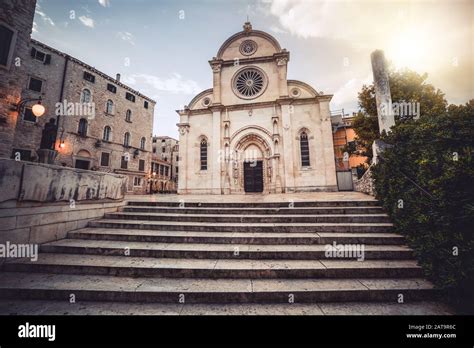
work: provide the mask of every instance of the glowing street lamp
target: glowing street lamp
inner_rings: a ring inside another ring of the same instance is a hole
[[[32,112],[35,117],[40,117],[44,115],[46,110],[44,106],[42,104],[42,98],[40,97],[38,98],[29,98],[21,100],[20,101],[17,106],[17,110],[20,114],[22,113],[24,108],[28,102],[34,101],[38,102],[36,104],[32,106]]]

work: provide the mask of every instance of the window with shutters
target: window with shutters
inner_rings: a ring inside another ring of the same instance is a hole
[[[310,166],[310,161],[309,146],[308,137],[306,132],[302,132],[300,135],[300,143],[301,159],[301,163],[303,167],[306,167]]]
[[[30,76],[28,87],[29,90],[41,93],[42,89],[43,81],[39,79],[31,77]]]
[[[124,135],[124,140],[123,144],[125,147],[129,147],[130,145],[130,133],[126,132]]]
[[[132,94],[127,92],[125,98],[126,96],[126,99],[132,102],[135,102],[135,96]]]
[[[142,180],[140,177],[134,177],[134,186],[136,187],[141,186]]]
[[[140,143],[140,147],[143,151],[144,149],[145,151],[146,139],[145,137],[142,137]]]
[[[38,50],[34,47],[31,50],[31,56],[32,58],[41,62],[45,64],[45,65],[51,63],[51,55]]]
[[[106,113],[110,115],[113,115],[114,111],[114,105],[113,101],[109,99],[106,104]]]
[[[101,166],[107,167],[109,166],[110,158],[110,153],[104,152],[102,152],[101,155]]]
[[[84,71],[83,78],[83,79],[92,83],[95,83],[95,76],[92,74],[88,72]]]
[[[128,167],[128,162],[126,156],[121,156],[121,169],[127,169]]]
[[[15,32],[12,30],[1,24],[0,25],[0,65],[7,67],[9,64],[9,60],[13,46],[14,36]]]
[[[107,90],[113,93],[116,93],[117,91],[117,87],[114,85],[109,83],[108,85],[107,83]]]
[[[83,137],[85,137],[87,136],[88,124],[87,120],[85,118],[81,118],[79,122],[78,130],[78,134]]]
[[[89,89],[83,89],[81,93],[81,97],[80,99],[81,103],[87,103],[91,102],[91,93]]]
[[[131,120],[132,114],[131,110],[127,110],[126,113],[126,119],[125,117],[126,122],[132,122]]]
[[[145,171],[145,160],[139,160],[139,171]]]
[[[32,122],[36,123],[37,119],[37,117],[33,115],[32,108],[30,107],[26,107],[23,112],[23,120],[25,121]]]
[[[104,127],[103,136],[103,141],[107,141],[106,142],[110,141],[111,137],[111,128],[110,126],[106,126]]]

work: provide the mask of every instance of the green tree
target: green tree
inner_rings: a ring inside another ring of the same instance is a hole
[[[417,120],[408,120],[397,124],[388,135],[381,137],[385,142],[392,145],[383,152],[383,160],[372,169],[375,186],[376,195],[390,215],[395,227],[395,231],[405,236],[426,274],[437,286],[445,291],[446,299],[458,306],[460,311],[474,314],[474,245],[472,232],[474,224],[474,138],[474,99],[464,105],[450,105],[447,110],[438,114],[427,115]],[[403,208],[398,204],[403,201]]]
[[[421,75],[416,72],[406,69],[398,71],[391,70],[389,73],[389,80],[392,99],[393,102],[413,102],[420,103],[420,111],[421,117],[441,115],[446,111],[447,103],[443,92],[426,82],[428,76],[426,73]],[[379,132],[374,84],[368,85],[364,85],[358,95],[359,106],[361,110],[354,119],[353,126],[357,136],[358,149],[363,148],[363,151],[358,150],[357,153],[368,157],[370,162],[372,155],[372,144],[374,140],[380,137]]]

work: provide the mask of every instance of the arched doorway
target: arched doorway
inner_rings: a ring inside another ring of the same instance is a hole
[[[261,150],[258,146],[254,144],[250,144],[244,151],[243,166],[243,171],[244,191],[247,193],[258,193],[263,192],[264,187],[263,166],[264,156]]]
[[[259,132],[259,129],[252,129],[252,131],[238,138],[234,136],[235,142],[231,141],[232,153],[232,167],[231,171],[232,175],[231,192],[240,193],[256,193],[271,192],[272,174],[272,170],[271,149],[269,143],[264,138],[266,134],[261,135],[255,133]]]

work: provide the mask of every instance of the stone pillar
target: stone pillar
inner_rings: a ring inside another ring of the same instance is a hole
[[[284,192],[288,192],[289,187],[292,191],[295,187],[294,172],[294,166],[293,151],[294,147],[292,135],[292,131],[291,118],[293,115],[293,108],[289,102],[281,102],[281,114],[282,138],[283,141],[282,148],[280,148],[284,163],[283,167],[284,169],[283,173],[284,179]]]
[[[384,131],[389,132],[391,127],[395,125],[394,117],[392,109],[392,103],[389,82],[388,70],[383,50],[376,50],[371,55],[371,59],[374,82],[379,128],[381,133]]]
[[[221,111],[220,107],[214,107],[216,108],[211,108],[212,112],[212,139],[210,139],[210,152],[211,154],[210,158],[210,162],[211,178],[211,194],[221,194],[221,173],[224,167],[224,161],[222,161],[223,156],[222,152],[221,137]]]
[[[180,171],[178,177],[178,194],[187,194],[187,185],[189,168],[188,157],[188,153],[190,152],[188,139],[189,137],[189,123],[180,123],[177,125],[179,128],[179,149]]]
[[[221,71],[222,63],[223,61],[214,57],[213,60],[209,61],[209,63],[211,66],[213,73],[213,104],[220,104],[221,102]]]
[[[379,128],[381,135],[383,131],[389,133],[391,127],[395,125],[394,114],[393,114],[388,72],[386,61],[382,50],[376,50],[371,55],[371,59],[374,82]],[[377,164],[379,156],[385,146],[385,143],[379,139],[376,139],[372,145],[373,155],[372,163]]]
[[[282,97],[288,97],[287,73],[287,64],[289,60],[289,52],[287,52],[284,48],[281,53],[276,54],[276,60],[278,71],[278,76],[279,96]]]

